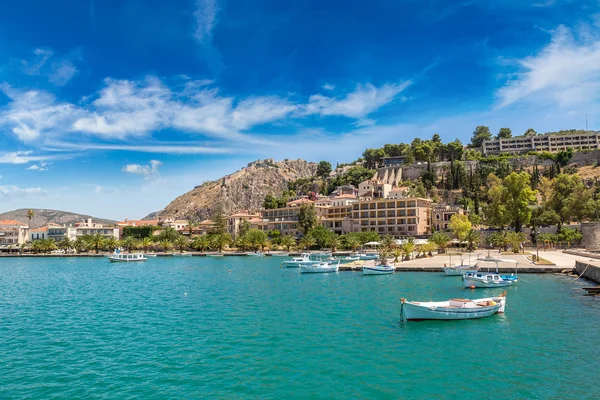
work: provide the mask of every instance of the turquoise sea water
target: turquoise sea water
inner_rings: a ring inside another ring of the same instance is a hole
[[[471,321],[399,323],[400,297],[418,300],[492,296],[497,290],[466,291],[460,288],[460,278],[428,273],[400,273],[390,276],[368,276],[350,272],[301,276],[293,269],[279,268],[280,259],[182,257],[151,259],[143,264],[110,264],[106,259],[0,258],[0,398],[120,398],[272,398],[365,398],[566,399],[600,398],[597,376],[600,372],[600,299],[581,296],[581,284],[562,276],[522,275],[526,281],[509,289],[506,315]]]

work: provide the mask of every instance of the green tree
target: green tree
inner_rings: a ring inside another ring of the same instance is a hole
[[[391,235],[384,235],[381,239],[381,244],[387,248],[391,250],[397,246],[397,244],[395,238]]]
[[[439,253],[445,253],[446,249],[449,245],[451,241],[450,237],[447,234],[443,232],[434,232],[430,239],[430,241],[434,243],[439,249]]]
[[[522,232],[510,231],[506,233],[505,239],[512,248],[513,253],[518,253],[521,251],[521,247],[525,240],[526,240],[526,235]],[[506,245],[506,243],[502,244]]]
[[[498,227],[503,227],[510,224],[511,219],[509,214],[507,211],[507,205],[504,203],[505,191],[502,180],[492,173],[487,176],[487,190],[486,194],[487,202],[483,207],[483,211],[487,225]]]
[[[472,147],[481,147],[484,141],[492,139],[492,135],[489,128],[486,126],[477,126],[474,131],[472,135],[471,143]]]
[[[512,137],[512,133],[510,128],[500,128],[499,132],[497,136],[498,139],[505,139],[510,138]]]
[[[317,242],[316,242],[315,238],[309,235],[305,235],[307,236],[302,237],[299,243],[300,247],[306,250],[310,250],[313,246],[315,246]]]
[[[467,216],[468,215],[462,215],[456,214],[451,217],[449,225],[449,229],[452,231],[459,241],[461,243],[465,241],[468,233],[471,229],[472,225]]]
[[[270,230],[267,235],[270,241],[275,245],[279,245],[281,242],[281,232],[278,230]]]
[[[193,239],[192,244],[191,244],[193,248],[202,252],[207,250],[210,246],[210,241],[208,236],[206,235],[199,235],[201,236],[197,236]]]
[[[289,252],[292,247],[296,245],[296,241],[293,237],[289,235],[286,235],[281,238],[281,245],[285,247],[288,252]]]
[[[551,194],[547,204],[548,208],[554,211],[558,216],[560,220],[558,225],[559,231],[562,224],[568,224],[571,218],[574,214],[579,213],[579,210],[574,210],[571,208],[573,205],[572,193],[577,192],[578,187],[582,184],[578,177],[564,174],[559,174],[553,181]]]
[[[32,219],[35,215],[35,213],[33,209],[28,209],[27,211],[28,225],[28,226],[31,230],[31,221]]]
[[[529,130],[528,128],[524,134],[524,136],[536,136],[537,134],[537,133],[533,128],[529,128]]]
[[[168,226],[161,231],[161,232],[158,236],[158,241],[166,239],[172,242],[174,242],[180,235],[175,228]]]
[[[568,247],[570,247],[571,243],[580,241],[582,239],[582,235],[580,231],[576,229],[566,228],[567,227],[563,227],[558,231],[557,235],[559,240],[562,241],[566,242]]]
[[[173,243],[170,239],[164,238],[166,239],[161,239],[159,242],[159,247],[165,251],[165,252],[168,251],[173,248]]]
[[[88,247],[92,249],[97,253],[102,249],[104,248],[106,242],[106,238],[102,235],[99,233],[95,233],[97,234],[90,235],[86,235],[82,238],[88,243]]]
[[[298,225],[305,236],[312,229],[317,225],[318,221],[314,204],[303,203],[300,207],[298,218]]]
[[[255,250],[263,249],[268,243],[267,239],[267,235],[264,231],[257,229],[251,229],[246,236],[253,249]]]
[[[213,233],[220,234],[225,234],[227,229],[227,219],[222,204],[218,204],[215,208],[212,215],[213,227]]]
[[[240,236],[244,236],[251,228],[251,226],[250,222],[246,220],[242,220],[239,227],[239,234]]]
[[[132,250],[138,246],[138,242],[135,238],[131,236],[127,236],[121,240],[121,246],[125,248],[127,252],[131,252]]]
[[[64,239],[57,243],[58,247],[66,253],[72,248],[73,248],[73,241],[72,241],[67,237],[64,238]]]
[[[383,149],[368,148],[364,151],[363,155],[367,168],[373,169],[377,168],[381,161],[386,155]]]
[[[332,252],[336,252],[338,248],[341,244],[341,239],[339,235],[335,234],[334,234],[329,237],[328,244]]]
[[[511,220],[511,225],[517,232],[521,232],[523,226],[529,225],[531,219],[532,213],[531,205],[536,201],[536,192],[530,187],[530,175],[526,172],[518,173],[514,172],[503,179],[503,184],[504,188],[502,197],[508,214]]]
[[[270,193],[265,196],[265,198],[263,202],[263,208],[266,209],[275,209],[279,207],[279,205],[276,197]]]
[[[324,179],[327,178],[332,171],[332,168],[331,164],[327,161],[320,161],[317,166],[316,175],[319,177]]]
[[[361,241],[359,237],[355,234],[350,233],[343,236],[343,241],[345,245],[345,247],[355,251],[361,246]]]
[[[232,243],[232,240],[230,235],[226,233],[216,233],[218,234],[213,234],[211,237],[211,247],[219,252],[222,252],[225,247]]]
[[[187,238],[183,236],[180,235],[173,243],[176,248],[178,248],[181,253],[189,246],[189,242]]]
[[[307,233],[316,240],[316,245],[320,248],[324,248],[329,246],[329,239],[336,234],[322,226],[316,226]]]
[[[153,242],[151,238],[149,237],[145,237],[141,239],[140,238],[139,244],[144,252],[146,251],[153,246]]]
[[[415,250],[415,246],[414,239],[415,238],[409,237],[400,245],[400,250],[401,248],[403,255],[404,253],[404,260],[409,261],[411,258],[412,254]]]
[[[89,248],[89,244],[83,237],[79,237],[73,242],[73,246],[78,253],[80,253],[88,250]]]

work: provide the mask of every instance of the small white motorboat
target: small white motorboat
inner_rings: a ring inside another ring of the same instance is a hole
[[[144,256],[145,255],[140,253],[128,254],[117,253],[108,257],[109,261],[112,262],[142,262],[147,260],[148,259]]]
[[[261,251],[258,251],[254,252],[250,252],[246,253],[246,256],[255,257],[264,257],[264,255]]]
[[[363,266],[362,271],[364,276],[365,275],[379,275],[390,274],[394,273],[396,267],[392,266],[380,265],[378,266]]]
[[[516,283],[518,279],[516,277],[512,278],[508,277],[503,277],[496,273],[472,272],[466,274],[462,277],[464,288],[486,288],[501,287],[510,286]]]
[[[460,276],[470,272],[474,273],[479,271],[479,267],[476,265],[460,265],[456,266],[456,265],[447,266],[445,265],[442,269],[447,276]]]
[[[338,272],[339,268],[339,262],[335,263],[325,262],[318,262],[317,264],[311,265],[303,265],[299,266],[299,274],[306,273],[329,273]]]
[[[145,257],[149,258],[150,257],[157,257],[157,255],[155,254],[145,254]]]
[[[177,257],[190,257],[193,255],[190,253],[172,253],[172,256]]]
[[[273,257],[289,257],[289,253],[281,252],[277,252],[269,254]]]
[[[340,263],[345,264],[355,262],[360,260],[360,257],[358,256],[348,256],[344,257],[340,257],[336,259],[340,261]]]
[[[496,297],[476,299],[472,300],[466,299],[451,299],[447,301],[435,302],[414,302],[401,298],[401,319],[405,319],[409,321],[420,320],[449,320],[472,319],[488,317],[497,313],[504,313],[506,302],[506,291],[500,295]]]
[[[312,260],[310,258],[311,254],[309,253],[302,253],[301,256],[292,258],[291,260],[287,260],[282,263],[284,267],[292,268],[296,268],[302,266],[308,266],[315,265],[321,262],[322,261]]]
[[[379,259],[379,255],[378,254],[370,253],[361,253],[363,254],[358,254],[359,259],[364,261],[373,260],[377,260]]]
[[[211,253],[213,254],[206,254],[207,257],[223,257],[223,254],[215,253]]]

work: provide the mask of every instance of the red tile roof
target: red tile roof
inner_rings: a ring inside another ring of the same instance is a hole
[[[27,225],[17,220],[0,220],[0,225]]]

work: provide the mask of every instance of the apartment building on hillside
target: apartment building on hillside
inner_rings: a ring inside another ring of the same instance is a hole
[[[29,229],[28,225],[16,220],[0,220],[0,248],[7,248],[11,246],[15,247],[28,241],[29,237]]]
[[[570,148],[578,150],[595,149],[600,149],[600,132],[580,132],[582,133],[564,134],[553,134],[530,136],[523,136],[504,139],[496,139],[483,142],[481,150],[484,155],[488,155],[504,153],[525,153],[531,151],[546,151],[553,152],[562,151]]]
[[[449,231],[449,226],[450,220],[453,215],[462,215],[465,213],[463,208],[460,206],[453,206],[442,204],[432,204],[432,220],[431,224],[435,231]]]

